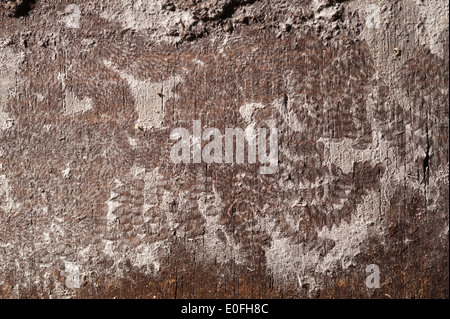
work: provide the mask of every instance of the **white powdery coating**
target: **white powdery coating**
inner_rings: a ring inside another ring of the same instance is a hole
[[[65,283],[67,288],[72,289],[76,289],[80,288],[80,266],[77,264],[72,262],[64,261],[65,263],[65,270],[66,276]]]
[[[384,229],[379,214],[380,200],[378,192],[372,192],[364,197],[364,201],[358,205],[350,223],[343,221],[338,226],[333,225],[331,229],[324,227],[320,229],[315,229],[318,235],[317,244],[333,241],[334,247],[324,254],[319,251],[318,247],[312,247],[308,244],[303,243],[299,244],[293,243],[291,238],[286,238],[276,230],[276,218],[266,217],[258,221],[258,228],[265,232],[273,234],[271,245],[266,251],[267,266],[277,281],[282,282],[291,282],[294,278],[300,287],[307,283],[310,292],[321,286],[317,281],[320,275],[325,275],[340,267],[344,270],[355,264],[355,258],[361,251],[364,241],[370,237],[383,237]],[[383,135],[380,131],[379,123],[372,121],[372,142],[364,151],[353,146],[359,141],[345,138],[341,141],[328,138],[321,138],[316,142],[324,144],[324,158],[329,160],[322,165],[328,166],[333,163],[345,173],[352,172],[354,163],[361,163],[368,162],[372,165],[389,162],[388,159],[395,157],[388,141],[383,139]],[[278,110],[283,120],[283,126],[297,132],[303,132],[302,123],[297,120],[297,115],[294,111],[291,104],[294,99],[290,98],[286,106],[284,99],[279,99],[273,102],[272,106]],[[302,105],[300,112],[307,112],[309,116],[314,117],[314,110],[306,103],[302,103],[301,97],[297,97],[296,104]],[[295,232],[300,232],[298,220],[294,220],[293,216],[286,214],[282,217],[293,227]],[[335,209],[341,209],[345,203],[345,198],[341,201],[333,204]],[[369,115],[375,110],[374,105],[369,102],[368,107]],[[292,206],[305,206],[301,201],[293,201]],[[301,182],[299,186],[307,189],[315,185],[304,185]],[[326,179],[321,182],[327,184]]]
[[[67,164],[66,167],[67,168],[61,171],[62,172],[62,176],[66,179],[70,177],[71,167],[70,169],[70,164]]]
[[[67,92],[65,97],[64,114],[67,115],[73,115],[78,113],[82,113],[92,109],[93,108],[92,103],[92,99],[88,97],[84,97],[81,101],[74,93],[70,92]]]
[[[246,123],[248,123],[253,119],[254,113],[257,109],[261,109],[265,107],[263,104],[259,103],[248,103],[240,107],[239,111]]]
[[[14,92],[12,91],[16,85],[16,73],[19,63],[24,59],[24,53],[15,53],[12,49],[8,48],[0,48],[0,130],[9,129],[13,124],[13,120],[4,110],[6,103],[10,97],[14,96]]]
[[[115,210],[121,206],[121,203],[114,201],[114,200],[117,196],[118,195],[113,192],[111,192],[111,196],[109,200],[105,203],[108,205],[108,209],[106,217],[107,219],[107,223],[108,227],[111,227],[113,225],[117,218],[118,217],[114,214]]]
[[[163,124],[165,113],[164,105],[166,100],[170,98],[177,98],[177,95],[172,93],[172,89],[183,80],[177,76],[168,78],[167,80],[160,82],[153,82],[146,80],[141,81],[136,79],[131,75],[119,69],[110,61],[104,61],[104,64],[110,69],[118,73],[120,77],[127,81],[132,92],[135,102],[135,109],[139,116],[136,125],[144,129],[161,128]]]
[[[420,38],[419,41],[423,44],[429,46],[431,52],[441,58],[444,58],[445,44],[440,38],[443,33],[449,27],[449,2],[441,0],[431,0],[423,1],[415,0],[419,8],[421,18],[423,19],[425,26],[425,36]]]
[[[145,241],[134,247],[130,248],[130,242],[119,237],[118,239],[103,239],[100,251],[113,260],[113,273],[118,278],[122,278],[126,275],[120,265],[127,261],[147,274],[157,274],[161,268],[160,261],[161,256],[167,255],[169,248],[168,240]],[[117,209],[123,204],[120,201],[120,188],[125,185],[119,180],[115,179],[111,184],[112,188],[110,198],[106,201],[107,207],[106,215],[107,229],[105,236],[118,232],[118,217],[115,213]],[[157,203],[158,198],[153,198],[152,194],[155,193],[159,182],[162,178],[157,169],[150,172],[146,172],[145,168],[134,166],[130,168],[129,177],[133,179],[143,179],[145,182],[145,203],[152,202],[154,199]],[[79,252],[77,261],[86,268],[82,275],[86,275],[90,267],[88,257],[99,253],[94,250],[90,252],[91,247],[89,246]],[[141,241],[145,239],[145,235],[140,234],[138,237]],[[144,205],[144,210],[143,214],[145,218],[145,211],[151,205]],[[148,220],[143,222],[147,224]],[[151,198],[147,198],[150,194]]]
[[[266,251],[267,265],[276,280],[283,282],[296,278],[300,287],[306,283],[310,285],[310,291],[315,289],[320,286],[316,279],[320,275],[326,275],[341,265],[344,270],[355,264],[354,258],[360,253],[363,247],[363,243],[371,234],[380,235],[384,232],[384,227],[382,224],[378,210],[380,202],[379,198],[375,192],[365,196],[363,203],[357,206],[357,210],[350,224],[344,221],[339,226],[333,225],[331,230],[324,226],[322,229],[316,229],[318,236],[318,242],[325,240],[332,240],[335,244],[333,248],[325,254],[321,254],[317,249],[309,248],[304,244],[296,244],[292,243],[290,238],[282,237],[277,232],[273,237],[272,245]],[[274,223],[267,222],[266,225],[274,225]]]
[[[63,18],[62,21],[66,26],[68,28],[79,28],[80,26],[81,11],[78,6],[74,4],[70,4],[65,8],[64,12],[68,15]]]
[[[288,126],[289,128],[295,132],[303,132],[304,130],[304,126],[298,119],[298,118],[297,114],[292,106],[292,100],[291,98],[285,106],[284,99],[280,98],[282,99],[275,100],[272,105],[280,114],[282,116],[283,120]]]
[[[73,92],[69,91],[66,92],[66,74],[62,73],[58,73],[58,78],[61,82],[62,87],[65,92],[63,110],[64,115],[74,115],[78,113],[82,113],[92,109],[93,107],[92,99],[88,97],[84,97],[81,101]]]
[[[301,132],[305,129],[302,124],[298,119],[297,114],[292,105],[294,100],[290,99],[286,106],[283,97],[274,101],[271,106],[277,110],[281,116],[285,124],[292,130],[296,132]],[[255,113],[258,109],[262,109],[266,107],[263,103],[251,103],[247,103],[241,106],[239,110],[240,114],[246,123],[248,124],[254,120]],[[305,104],[301,109],[300,112],[307,111],[309,116],[311,114],[310,105]],[[276,122],[269,119],[265,122],[271,127],[276,127]]]
[[[99,16],[110,21],[116,21],[122,24],[123,27],[133,29],[139,31],[149,31],[148,36],[155,42],[164,42],[173,43],[179,40],[179,37],[168,36],[169,31],[181,24],[187,27],[194,23],[195,20],[190,12],[180,11],[172,11],[162,10],[163,1],[159,0],[147,1],[141,0],[129,1],[121,0],[107,1],[105,10]]]
[[[213,184],[212,193],[201,192],[195,200],[191,198],[189,192],[181,192],[176,194],[169,190],[159,191],[164,178],[159,172],[159,167],[147,172],[144,168],[133,166],[130,171],[131,178],[142,178],[144,182],[144,200],[143,211],[144,221],[149,227],[152,233],[160,233],[161,227],[176,230],[178,236],[182,239],[186,236],[176,215],[188,207],[197,207],[204,220],[205,235],[194,238],[188,238],[187,245],[193,250],[204,249],[203,257],[208,261],[215,261],[221,263],[226,263],[232,260],[238,264],[246,263],[241,248],[227,231],[225,226],[220,224],[220,218],[225,208],[219,193]],[[170,243],[168,239],[142,244],[136,249],[128,252],[128,257],[133,265],[140,268],[146,266],[145,272],[158,272],[160,268],[159,260],[169,252]],[[147,213],[156,206],[162,218],[154,223],[150,222]],[[180,210],[174,212],[172,206],[175,201]]]
[[[369,162],[373,164],[382,163],[389,158],[390,153],[389,142],[382,139],[382,133],[374,130],[372,134],[373,141],[369,147],[363,150],[352,147],[357,141],[345,137],[342,141],[335,141],[329,138],[320,138],[318,142],[323,142],[325,147],[324,153],[324,157],[328,159],[329,164],[334,164],[347,174],[352,172],[354,163],[360,163]]]
[[[0,175],[0,208],[2,208],[7,212],[9,213],[12,209],[16,208],[16,205],[12,198],[10,194],[10,190],[9,181],[6,175]]]
[[[160,251],[162,250],[167,251],[166,243],[163,241],[158,241],[153,243],[147,244],[149,243],[139,245],[135,250],[133,254],[130,259],[131,263],[135,266],[140,268],[141,267],[146,266],[148,272],[152,271],[150,267],[152,265],[154,270],[159,273],[160,268],[159,255],[161,255]]]
[[[144,181],[144,200],[143,215],[145,224],[149,222],[145,215],[148,210],[153,207],[160,204],[161,211],[164,212],[171,227],[175,227],[174,222],[175,217],[173,215],[170,211],[169,205],[172,200],[168,194],[165,194],[162,199],[162,203],[160,203],[157,192],[159,183],[163,180],[163,176],[159,172],[159,168],[155,168],[154,170],[147,172],[145,168],[134,166],[130,169],[130,174],[132,178],[142,178]],[[128,251],[127,255],[131,263],[136,267],[140,268],[145,267],[144,271],[147,273],[159,272],[160,268],[160,257],[168,253],[169,248],[169,244],[167,240],[158,240],[158,241],[142,243],[136,249]],[[153,229],[159,227],[159,225],[149,224],[150,228]]]
[[[392,1],[386,0],[380,0],[375,3],[380,9],[380,24],[378,28],[371,28],[363,27],[361,36],[369,45],[368,47],[371,51],[378,66],[378,71],[381,76],[385,77],[384,73],[389,74],[394,69],[392,63],[392,52],[386,52],[386,49],[390,47],[389,42],[393,40],[392,33],[397,33],[399,38],[404,37],[404,32],[400,29],[393,29],[392,19],[400,20],[405,19],[409,21],[406,23],[412,27],[405,33],[415,37],[409,43],[417,43],[430,48],[431,53],[441,58],[444,58],[445,48],[445,37],[442,36],[449,27],[449,2],[444,0],[410,1],[414,10],[404,10],[400,16],[395,17],[391,10],[392,5]],[[349,2],[349,10],[359,11],[360,16],[364,21],[368,16],[367,12],[368,5],[374,5],[372,0],[362,0],[360,1]],[[398,43],[400,49],[407,49],[407,42],[399,40]]]
[[[108,211],[106,213],[106,223],[108,231],[112,230],[116,225],[117,227],[117,217],[114,213],[122,204],[119,202],[115,200],[120,195],[111,190],[111,194],[109,198],[105,203],[108,207]],[[113,182],[114,187],[117,188],[123,185],[121,181],[117,179],[116,178]]]
[[[115,201],[119,195],[120,194],[116,194],[114,191],[111,191],[110,198],[105,203],[105,205],[106,203],[108,208],[106,216],[108,230],[110,230],[116,225],[117,217],[114,213],[121,205],[121,203],[117,201]],[[113,183],[116,188],[117,188],[123,185],[121,181],[117,179],[115,179]]]
[[[9,115],[0,108],[0,130],[3,130],[8,129],[12,127],[13,123],[12,119],[9,116]]]
[[[204,219],[205,221],[205,231],[204,238],[202,238],[202,246],[205,250],[206,258],[221,263],[226,263],[232,261],[239,265],[246,263],[245,257],[242,255],[241,245],[236,243],[234,239],[227,231],[224,225],[220,225],[220,219],[224,209],[220,195],[213,184],[213,194],[209,194],[204,192],[200,193],[197,202],[199,211]],[[223,237],[219,238],[219,233]]]
[[[110,240],[103,240],[104,245],[103,252],[106,255],[110,257],[114,257],[114,241]]]

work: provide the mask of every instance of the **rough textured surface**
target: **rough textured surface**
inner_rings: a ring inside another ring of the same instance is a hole
[[[132,298],[238,298],[242,297],[301,298],[448,298],[449,182],[449,73],[448,0],[357,1],[285,0],[73,1],[0,1],[0,297],[9,298],[125,297]],[[214,127],[224,132],[226,127],[277,127],[279,131],[279,168],[274,175],[260,175],[258,166],[247,164],[172,164],[169,158],[172,128],[182,127],[192,130],[193,120],[201,120],[203,128]],[[367,289],[365,268],[371,263],[380,267],[381,288]]]

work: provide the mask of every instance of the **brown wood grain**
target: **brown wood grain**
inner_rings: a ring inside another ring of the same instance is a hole
[[[448,162],[448,118],[449,52],[447,3],[437,0],[420,4],[415,1],[265,1],[107,1],[0,1],[0,298],[448,298]],[[172,130],[182,127],[192,133],[194,120],[201,120],[202,129],[254,128],[278,128],[278,170],[273,174],[260,174],[260,164],[171,163]],[[373,289],[366,287],[366,266],[373,264],[379,266],[381,287]],[[379,27],[368,28],[369,4],[379,7]]]

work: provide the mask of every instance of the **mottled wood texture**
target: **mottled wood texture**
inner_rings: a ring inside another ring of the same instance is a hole
[[[449,50],[447,1],[320,1],[256,0],[105,1],[1,1],[0,13],[0,297],[7,298],[263,298],[449,298],[448,238],[449,234],[448,125]],[[170,132],[179,126],[192,130],[193,120],[201,120],[203,128],[265,127],[276,126],[279,130],[279,168],[274,175],[261,175],[257,164],[172,164]],[[371,263],[380,267],[381,288],[367,289],[365,268]],[[379,25],[368,24],[371,3],[380,7]]]

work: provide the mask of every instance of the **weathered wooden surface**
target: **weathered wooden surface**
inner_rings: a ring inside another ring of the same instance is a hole
[[[299,0],[137,1],[0,1],[0,297],[54,298],[77,297],[176,298],[283,297],[308,298],[436,298],[449,297],[448,252],[449,221],[448,190],[449,141],[448,98],[449,72],[448,1],[382,0],[346,1]],[[170,162],[171,131],[179,126],[192,130],[193,120],[201,120],[203,128],[214,127],[224,132],[226,127],[277,127],[279,131],[279,168],[275,174],[261,175],[257,164],[174,164]],[[371,263],[380,266],[381,288],[367,289],[365,268]],[[372,4],[380,8],[379,22],[370,19]]]

